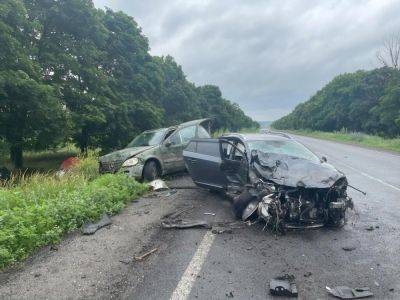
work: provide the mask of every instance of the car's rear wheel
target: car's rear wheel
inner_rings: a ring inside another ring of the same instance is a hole
[[[147,181],[151,181],[156,179],[160,177],[161,173],[160,169],[157,163],[153,160],[152,160],[150,161],[149,161],[145,164],[143,172],[143,179]]]

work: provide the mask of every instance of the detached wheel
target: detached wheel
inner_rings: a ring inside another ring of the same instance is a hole
[[[160,174],[161,172],[156,162],[152,160],[152,161],[147,162],[144,167],[143,174],[143,176],[144,180],[149,181],[155,180],[155,179],[159,178],[161,174]]]

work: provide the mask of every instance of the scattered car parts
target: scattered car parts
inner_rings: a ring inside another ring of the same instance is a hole
[[[329,293],[334,296],[341,299],[357,299],[362,298],[369,297],[373,296],[373,294],[368,287],[356,288],[352,288],[345,286],[339,286],[332,288],[331,288],[327,286],[326,288],[328,292]]]
[[[271,295],[278,296],[297,297],[298,295],[297,287],[295,281],[295,277],[294,275],[284,274],[286,275],[282,276],[271,279],[269,284],[270,288],[269,288]]]

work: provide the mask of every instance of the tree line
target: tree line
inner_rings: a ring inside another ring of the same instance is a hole
[[[307,101],[298,105],[292,113],[274,122],[272,126],[277,129],[305,129],[327,131],[338,131],[342,129],[379,135],[385,137],[396,137],[400,136],[400,70],[393,64],[385,63],[385,67],[380,68],[368,71],[358,71],[354,73],[343,74],[336,77]],[[395,62],[399,60],[391,60]]]
[[[0,4],[0,138],[9,145],[11,158],[17,168],[23,164],[23,151],[27,149],[46,149],[67,141],[73,142],[83,151],[90,147],[99,147],[104,151],[125,146],[136,134],[147,129],[171,125],[197,118],[208,117],[214,118],[214,129],[225,128],[232,130],[259,125],[241,111],[239,106],[223,98],[220,89],[214,85],[196,86],[187,80],[182,69],[171,56],[159,57],[149,55],[149,42],[133,18],[121,12],[96,9],[91,0],[2,0]]]

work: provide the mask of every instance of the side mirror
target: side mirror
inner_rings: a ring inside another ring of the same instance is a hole
[[[327,161],[327,157],[326,156],[322,156],[321,159],[321,160],[322,163],[326,163]]]
[[[172,145],[171,141],[167,140],[164,144],[166,148],[167,146],[167,148],[170,147]]]

